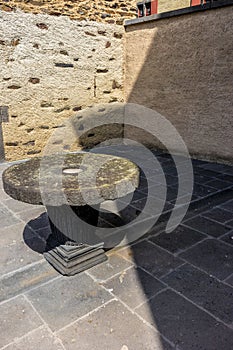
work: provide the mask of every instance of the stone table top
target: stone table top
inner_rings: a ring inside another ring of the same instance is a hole
[[[53,206],[57,206],[65,204],[77,206],[99,204],[105,200],[111,200],[122,197],[132,192],[138,187],[139,177],[139,170],[137,166],[127,159],[116,156],[84,152],[72,153],[56,154],[39,158],[37,157],[18,164],[12,165],[4,171],[2,176],[3,180],[3,185],[5,192],[13,198],[17,200],[33,204],[41,204]]]

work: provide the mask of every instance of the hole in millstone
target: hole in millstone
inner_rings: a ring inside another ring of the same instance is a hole
[[[67,168],[63,169],[63,173],[66,174],[68,174],[73,175],[78,174],[82,172],[86,169],[85,167],[81,167],[79,168]]]
[[[94,135],[94,133],[90,133],[89,132],[88,137],[93,137]]]

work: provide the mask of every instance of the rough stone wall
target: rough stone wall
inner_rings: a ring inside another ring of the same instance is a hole
[[[158,20],[126,27],[126,60],[125,95],[126,101],[140,104],[153,109],[157,111],[170,120],[180,133],[192,154],[206,158],[222,160],[233,161],[232,143],[233,139],[233,42],[233,5],[216,9]]]
[[[72,19],[84,20],[88,19],[94,21],[103,22],[111,24],[115,23],[121,25],[125,19],[137,18],[137,3],[140,0],[104,0],[100,1],[92,0],[22,0],[11,0],[3,1],[0,0],[0,9],[9,12],[13,11],[18,8],[24,11],[36,14],[41,13],[57,16],[63,15],[68,16]],[[174,10],[190,6],[190,0],[158,0],[158,13]]]
[[[122,38],[124,31],[122,26],[83,21],[72,21],[67,17],[59,17],[44,15],[27,14],[20,11],[14,12],[8,12],[0,11],[0,87],[1,91],[0,100],[0,106],[9,106],[9,122],[2,123],[6,157],[9,160],[25,158],[35,155],[40,155],[43,146],[53,130],[61,125],[64,119],[75,114],[79,110],[96,103],[123,101],[123,42]]]
[[[136,17],[136,0],[104,0],[100,1],[92,0],[10,0],[6,1],[0,1],[0,9],[9,12],[17,8],[18,8],[24,11],[36,14],[41,13],[53,15],[57,16],[64,15],[68,16],[72,19],[86,20],[86,19],[100,22],[122,24],[124,20]]]

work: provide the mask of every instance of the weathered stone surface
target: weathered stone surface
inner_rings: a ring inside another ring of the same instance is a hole
[[[43,323],[39,317],[27,300],[22,296],[18,296],[18,297],[5,303],[1,304],[0,308],[1,320],[1,331],[0,346],[2,347],[12,342],[15,338],[20,337],[40,326]]]
[[[105,287],[109,290],[111,290],[114,295],[119,298],[130,307],[134,308],[138,306],[146,301],[164,288],[167,288],[160,281],[154,278],[143,270],[139,268],[131,268],[126,271],[124,271],[111,279],[104,283]]]
[[[2,278],[1,277],[0,300],[1,301],[12,298],[13,297],[37,286],[51,279],[56,277],[58,274],[47,262],[43,261],[23,269],[15,272]]]
[[[230,325],[232,325],[233,317],[233,289],[227,285],[220,282],[211,276],[199,270],[188,264],[186,264],[174,271],[162,280],[171,287],[203,308]]]
[[[157,245],[173,253],[176,253],[189,248],[189,247],[205,238],[206,238],[206,236],[195,230],[189,228],[182,225],[180,225],[180,226],[170,233],[163,232],[155,237],[151,237],[150,240]]]
[[[48,325],[53,331],[60,329],[105,303],[113,298],[110,293],[106,291],[100,286],[96,285],[90,277],[82,273],[81,275],[66,277],[62,277],[50,283],[46,284],[26,293],[29,299]]]
[[[35,350],[33,349],[42,350],[46,349],[49,350],[64,350],[64,348],[59,340],[48,330],[46,326],[44,326],[37,329],[20,339],[16,339],[14,343],[12,343],[5,348],[7,350],[26,350],[24,349],[31,350]]]
[[[98,266],[94,267],[89,270],[89,272],[96,280],[100,281],[104,281],[117,273],[124,273],[125,269],[129,268],[132,264],[123,258],[114,254],[110,254],[108,257],[108,261]]]
[[[232,330],[221,323],[183,297],[171,290],[166,290],[153,297],[149,302],[144,304],[136,310],[137,313],[152,324],[155,324],[160,333],[175,344],[175,348],[184,349],[203,349],[207,350],[230,349],[233,345],[233,337]]]
[[[113,199],[121,197],[129,193],[133,192],[138,185],[139,177],[139,169],[135,164],[126,159],[114,156],[89,153],[82,153],[57,155],[42,158],[35,158],[22,163],[13,165],[4,171],[3,176],[3,185],[6,193],[15,199],[33,204],[41,204],[44,199],[47,205],[58,206],[63,204],[76,205],[84,205],[88,202],[94,204],[100,203],[106,199]],[[41,188],[43,192],[41,197]]]
[[[114,300],[90,315],[86,316],[65,329],[58,332],[58,335],[67,350],[76,350],[79,346],[81,338],[81,346],[82,350],[97,349],[127,350],[129,349],[140,350],[144,349],[151,350],[170,350],[173,348],[167,342],[160,337],[158,333],[147,325],[134,314],[127,309],[124,305]]]
[[[196,266],[221,280],[223,280],[230,276],[233,272],[233,247],[215,239],[208,239],[193,247],[188,250],[180,255],[182,258]]]
[[[166,274],[176,268],[183,263],[180,259],[175,257],[164,250],[163,250],[151,243],[143,241],[136,244],[131,247],[131,253],[133,257],[134,261],[137,266],[142,268],[147,271],[154,276],[158,278]],[[123,250],[122,253],[128,253]]]

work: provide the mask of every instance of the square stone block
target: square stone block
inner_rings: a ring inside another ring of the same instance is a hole
[[[128,349],[139,350],[145,349],[150,350],[171,350],[172,348],[167,342],[163,340],[157,332],[149,327],[120,303],[116,301],[112,301],[107,305],[101,308],[97,311],[76,322],[71,326],[59,332],[58,335],[67,350],[74,350],[78,349],[87,350],[91,349],[112,350],[124,350]]]
[[[38,327],[42,324],[41,320],[33,309],[29,302],[22,296],[18,296],[18,297],[9,301],[0,304],[0,321],[1,327],[0,348],[14,341],[16,338],[21,337],[30,331]]]
[[[27,293],[29,299],[45,321],[53,331],[60,329],[108,301],[113,297],[100,286],[93,282],[91,278],[84,273],[78,275],[73,277],[62,277],[35,289]]]

